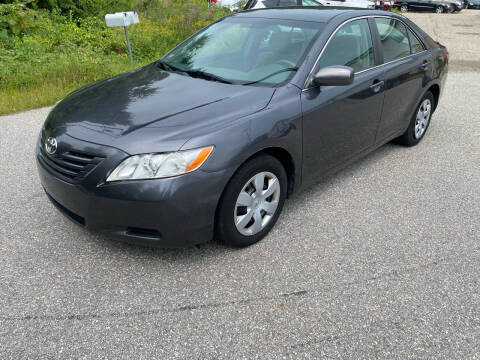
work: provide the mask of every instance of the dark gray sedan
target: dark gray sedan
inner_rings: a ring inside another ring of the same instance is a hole
[[[162,247],[201,243],[214,238],[232,246],[246,246],[261,240],[276,223],[287,197],[392,140],[407,146],[416,145],[425,135],[443,89],[448,67],[448,52],[409,20],[399,15],[379,11],[308,8],[281,8],[240,12],[219,20],[189,38],[158,61],[136,70],[74,91],[51,111],[41,131],[36,152],[39,175],[47,196],[60,211],[81,226],[129,241]]]

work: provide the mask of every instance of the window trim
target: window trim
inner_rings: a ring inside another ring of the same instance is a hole
[[[387,63],[393,62],[394,61],[399,60],[408,56],[411,55],[411,46],[409,37],[408,32],[409,29],[404,22],[399,21],[400,24],[404,26],[404,28],[405,32],[401,31],[398,31],[406,38],[409,50],[409,54],[386,62]],[[380,33],[378,29],[378,23],[377,23],[375,18],[373,18],[372,21],[375,25],[376,33],[378,37],[379,41],[379,44],[382,50],[382,57],[384,63],[385,61],[385,54],[383,46],[381,43],[382,39]],[[392,20],[397,21],[397,19],[391,18],[389,19]]]
[[[350,23],[348,22],[359,21],[363,20],[366,22],[366,26],[370,35],[371,45],[373,52],[373,66],[375,66],[378,59],[377,53],[376,52],[374,42],[375,44],[375,39],[370,23],[367,19],[360,18],[356,18],[351,21],[346,22],[335,29],[335,31],[329,38],[327,42],[322,50],[322,55],[329,44],[331,40],[339,30],[343,28],[344,25]],[[371,67],[368,68],[357,72],[355,73],[357,73],[370,69]],[[317,58],[317,63],[321,61],[321,56],[319,56],[318,60]]]
[[[405,24],[407,30],[407,34],[409,41],[411,51],[412,51],[412,47],[411,40],[409,34],[410,33],[415,37],[422,46],[422,51],[417,52],[410,55],[414,55],[422,52],[426,50],[425,44],[423,42],[412,29],[408,27],[408,25],[404,23],[404,26]]]
[[[401,19],[396,17],[384,15],[365,15],[361,16],[352,18],[346,20],[337,26],[334,31],[330,35],[318,56],[305,80],[302,91],[304,91],[318,87],[316,86],[311,86],[311,80],[313,73],[317,66],[323,53],[333,37],[342,26],[352,21],[363,19],[387,18],[400,21],[406,28],[408,32],[409,29],[423,46],[423,51],[408,55],[404,57],[380,64],[374,66],[354,73],[354,74],[358,74],[362,73],[387,65],[422,53],[427,51],[425,44],[418,36],[414,30],[412,30],[408,24]],[[373,34],[370,26],[370,22],[368,21],[372,39],[372,43],[374,50],[374,55],[379,51],[377,41],[378,36],[378,32],[375,28],[375,34]],[[381,60],[384,61],[383,54],[383,49],[381,49]],[[377,61],[377,57],[375,55],[375,61]]]

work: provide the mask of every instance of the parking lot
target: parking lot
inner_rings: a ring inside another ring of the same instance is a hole
[[[0,117],[0,202],[0,358],[74,358],[263,359],[335,358],[346,359],[382,358],[480,359],[480,44],[479,40],[480,11],[467,10],[457,14],[407,14],[416,22],[450,49],[451,65],[447,86],[424,141],[410,149],[389,143],[362,160],[290,199],[276,227],[261,243],[245,249],[231,249],[212,243],[184,249],[148,249],[120,243],[86,232],[62,216],[46,199],[36,174],[34,148],[38,132],[50,108]]]
[[[434,39],[447,47],[450,53],[452,69],[457,72],[480,71],[480,10],[463,10],[459,13],[449,14],[438,14],[426,12],[422,13],[405,13],[406,16],[416,23]]]

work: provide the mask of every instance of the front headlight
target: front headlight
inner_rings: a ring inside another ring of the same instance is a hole
[[[106,181],[108,182],[124,180],[131,180],[161,178],[170,177],[190,172],[199,168],[205,161],[214,149],[213,145],[203,148],[166,153],[156,153],[137,155],[131,156],[124,160],[111,172]]]

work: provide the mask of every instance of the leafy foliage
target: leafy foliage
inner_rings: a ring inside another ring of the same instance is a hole
[[[51,104],[63,97],[74,88],[132,69],[128,58],[123,28],[106,28],[104,17],[105,13],[110,12],[130,10],[136,8],[140,16],[140,23],[128,27],[136,67],[157,59],[174,46],[193,33],[218,18],[229,13],[227,9],[209,8],[206,0],[193,0],[186,2],[179,0],[43,0],[0,4],[0,113],[8,113]]]

